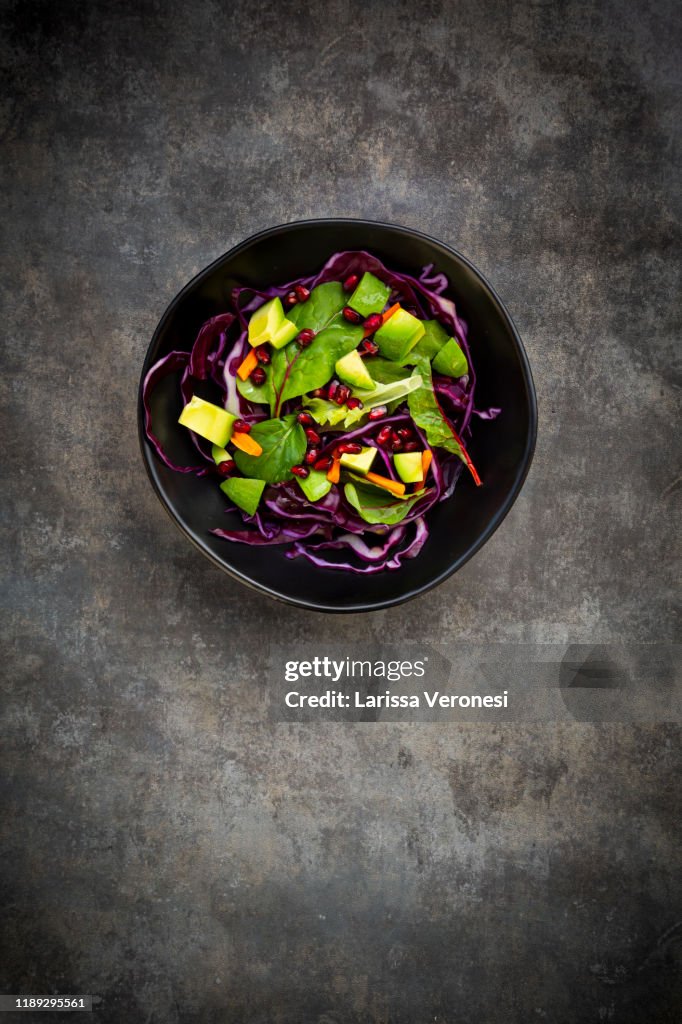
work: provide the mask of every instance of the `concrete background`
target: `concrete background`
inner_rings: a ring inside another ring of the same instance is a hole
[[[5,558],[2,747],[2,992],[93,992],[101,1022],[261,1022],[269,1024],[443,1024],[674,1021],[681,1004],[674,826],[678,814],[679,731],[675,725],[277,725],[267,722],[261,690],[262,651],[269,641],[461,640],[572,643],[668,642],[678,638],[673,602],[676,487],[674,362],[679,248],[675,137],[679,116],[679,19],[671,2],[327,2],[2,2],[2,120],[3,478]],[[487,274],[511,308],[532,360],[540,404],[540,441],[530,477],[511,515],[482,552],[437,592],[386,613],[332,619],[273,604],[220,575],[175,529],[150,490],[138,451],[135,412],[139,368],[157,320],[176,291],[199,269],[255,229],[315,215],[367,216],[416,226],[459,247]]]

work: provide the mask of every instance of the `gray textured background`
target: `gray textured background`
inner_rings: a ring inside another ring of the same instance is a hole
[[[675,457],[673,364],[679,237],[674,185],[680,29],[671,2],[404,3],[2,2],[2,10],[2,229],[4,531],[7,555],[3,713],[2,991],[86,991],[102,997],[96,1017],[105,1022],[297,1024],[475,1024],[673,1021],[680,1003],[674,840],[679,733],[673,725],[275,725],[268,722],[259,685],[266,641],[460,640],[573,643],[673,641]],[[336,214],[398,221],[438,235],[471,257],[506,298],[528,348],[541,402],[539,445],[530,477],[511,515],[482,552],[436,592],[390,612],[339,619],[291,610],[243,589],[205,561],[170,523],[149,487],[136,444],[136,387],[146,345],[165,306],[189,277],[244,236],[285,219]]]

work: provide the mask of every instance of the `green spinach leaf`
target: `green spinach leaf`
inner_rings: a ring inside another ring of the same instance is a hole
[[[236,379],[237,392],[250,402],[271,405],[273,400],[272,379],[271,366],[263,367],[266,373],[266,379],[263,385],[257,386],[252,382],[250,377],[243,381],[238,377]]]
[[[310,502],[317,502],[322,498],[331,490],[332,484],[328,479],[326,472],[312,469],[307,478],[297,478],[297,483]]]
[[[420,490],[402,495],[393,495],[384,488],[368,480],[364,477],[351,472],[349,475],[351,479],[361,484],[363,488],[371,489],[372,493],[379,493],[384,499],[388,496],[390,500],[407,501],[414,497],[422,497],[428,489],[423,486]]]
[[[363,327],[350,324],[338,313],[328,325],[320,331],[308,347],[302,349],[295,341],[273,353],[271,365],[271,410],[276,416],[285,401],[325,385],[333,376],[336,362],[344,355],[356,348],[363,336]]]
[[[287,318],[298,326],[300,330],[308,328],[318,332],[330,322],[334,316],[342,310],[346,304],[346,297],[342,284],[338,282],[328,282],[313,289],[307,301],[296,305],[286,313]]]
[[[356,510],[363,520],[371,524],[379,524],[394,525],[402,521],[423,494],[413,495],[407,498],[398,498],[386,492],[381,493],[373,487],[361,484],[354,484],[349,482],[344,485],[344,492],[347,500]]]
[[[292,478],[291,467],[301,461],[306,449],[306,437],[303,429],[293,414],[280,419],[271,419],[255,424],[249,435],[262,446],[262,455],[256,456],[250,455],[236,448],[233,457],[239,470],[245,476],[263,480],[269,483],[276,483]]]
[[[269,405],[273,416],[277,415],[284,401],[314,388],[323,386],[332,377],[335,361],[358,344],[362,337],[361,329],[352,327],[338,315],[347,302],[342,284],[338,282],[329,282],[313,289],[308,300],[287,311],[287,317],[301,330],[308,328],[314,330],[317,336],[313,344],[313,351],[303,350],[294,342],[272,354],[272,363],[265,368],[266,380],[262,386],[255,386],[249,378],[245,381],[237,380],[237,391],[248,401]],[[325,328],[332,328],[328,334]],[[318,383],[308,383],[309,379]]]

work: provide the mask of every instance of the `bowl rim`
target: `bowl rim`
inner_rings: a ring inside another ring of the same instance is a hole
[[[492,285],[478,268],[457,249],[418,229],[392,222],[349,217],[310,218],[282,223],[259,231],[247,237],[218,257],[192,277],[175,296],[164,311],[153,333],[144,358],[138,391],[138,437],[147,475],[157,497],[171,520],[199,551],[221,570],[251,589],[286,604],[313,611],[341,614],[350,614],[377,611],[400,605],[437,587],[456,572],[477,553],[499,528],[514,504],[523,486],[531,466],[536,444],[538,424],[537,397],[527,353],[510,312]],[[512,486],[504,502],[477,540],[455,561],[430,581],[391,598],[370,602],[359,601],[351,605],[339,606],[292,596],[257,581],[227,565],[181,522],[166,499],[155,477],[153,469],[155,456],[146,438],[142,396],[144,380],[152,364],[151,355],[166,324],[186,295],[221,264],[261,239],[285,233],[293,228],[320,226],[334,227],[339,224],[352,224],[370,228],[380,227],[416,237],[444,250],[465,265],[480,282],[492,299],[503,319],[508,323],[522,370],[529,413],[529,424],[524,451]]]

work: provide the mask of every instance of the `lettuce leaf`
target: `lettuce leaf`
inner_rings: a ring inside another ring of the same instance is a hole
[[[318,399],[305,399],[303,404],[308,409],[319,424],[333,426],[341,425],[344,429],[348,429],[358,422],[374,407],[399,403],[413,391],[421,387],[422,379],[417,373],[404,379],[385,384],[378,382],[372,390],[353,389],[353,394],[362,400],[363,407],[349,410],[344,406],[340,407],[330,401]]]

